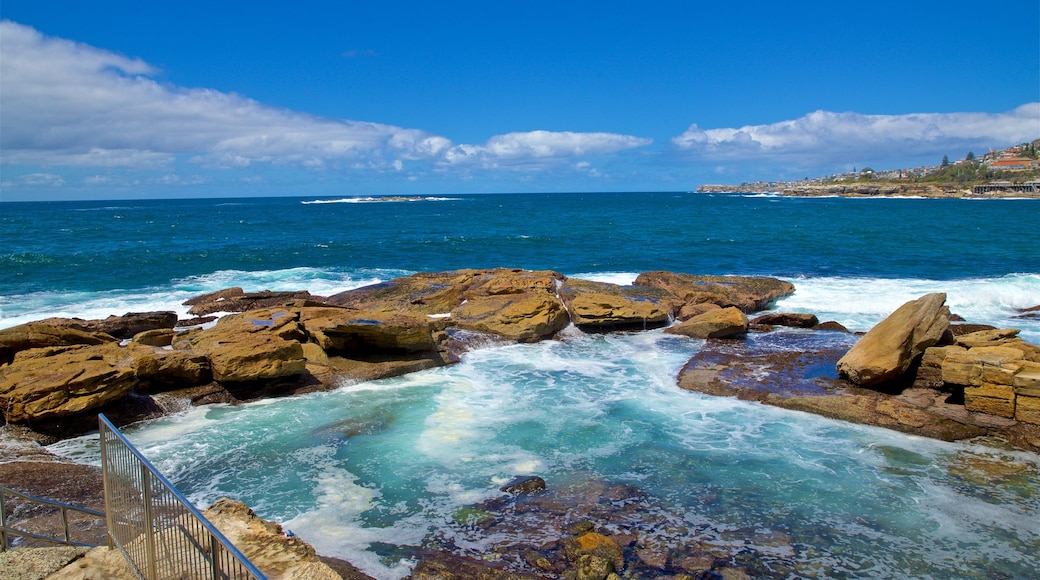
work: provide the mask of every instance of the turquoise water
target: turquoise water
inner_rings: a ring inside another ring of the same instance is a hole
[[[128,436],[199,506],[226,495],[246,502],[264,517],[282,522],[325,554],[348,558],[379,579],[406,576],[416,547],[451,546],[462,553],[486,555],[495,545],[536,545],[560,537],[554,526],[525,526],[502,515],[491,528],[459,524],[459,514],[501,495],[497,488],[516,475],[540,475],[566,513],[544,517],[577,518],[593,490],[622,485],[638,494],[637,509],[621,507],[606,527],[676,546],[696,542],[761,563],[756,575],[779,578],[1030,578],[1040,566],[1040,463],[1037,456],[971,444],[950,444],[677,389],[675,375],[702,343],[661,333],[587,335],[569,328],[559,340],[473,351],[457,365],[302,397],[194,409],[128,429]],[[1033,229],[1040,220],[1040,203],[1024,201],[798,199],[680,194],[463,196],[397,203],[304,203],[296,199],[0,204],[0,327],[57,314],[93,318],[133,311],[170,308],[185,315],[185,298],[236,284],[250,290],[306,289],[326,295],[420,270],[500,266],[554,269],[563,273],[628,284],[639,271],[662,269],[705,274],[768,274],[791,280],[797,289],[778,309],[808,311],[864,331],[904,302],[927,292],[946,291],[952,309],[971,321],[1020,327],[1028,340],[1040,343],[1040,320],[1015,318],[1018,309],[1040,304],[1040,254]],[[53,449],[88,462],[96,460],[96,436],[57,444]]]
[[[554,489],[582,497],[581,487],[603,483],[632,485],[641,491],[639,535],[680,546],[695,540],[724,551],[748,551],[777,570],[798,570],[798,578],[1029,578],[1040,564],[1040,466],[1035,455],[964,444],[950,444],[735,400],[682,391],[675,387],[675,374],[700,342],[658,333],[591,336],[572,331],[561,340],[472,352],[459,365],[292,399],[271,400],[235,407],[211,406],[126,430],[130,439],[199,506],[224,496],[236,497],[313,543],[321,553],[345,556],[378,578],[402,577],[410,561],[388,547],[449,543],[465,553],[485,555],[493,545],[515,542],[538,546],[561,535],[549,526],[508,528],[490,534],[456,523],[458,511],[502,495],[497,488],[516,475],[539,474]],[[65,453],[94,460],[94,437],[57,446]]]

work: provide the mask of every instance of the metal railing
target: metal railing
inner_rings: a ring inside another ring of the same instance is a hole
[[[49,543],[76,546],[91,546],[95,544],[73,541],[71,537],[69,521],[69,512],[86,514],[105,521],[105,513],[60,502],[44,499],[21,493],[0,485],[0,552],[8,550],[9,536],[33,539]],[[20,500],[35,505],[58,509],[62,525],[63,537],[59,538],[21,530],[11,526],[7,513],[8,509],[11,505],[10,499]]]
[[[112,542],[124,555],[139,576],[147,580],[166,578],[265,579],[264,575],[237,549],[119,432],[102,413],[98,416],[108,532]]]

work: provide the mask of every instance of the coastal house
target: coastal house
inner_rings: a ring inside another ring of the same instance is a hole
[[[991,162],[989,166],[991,170],[1016,171],[1024,171],[1036,168],[1040,166],[1040,162],[1034,159],[1019,157],[1005,156]]]

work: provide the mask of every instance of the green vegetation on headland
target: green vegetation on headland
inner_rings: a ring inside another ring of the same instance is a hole
[[[824,196],[961,197],[1040,197],[1040,156],[1038,150],[1040,139],[979,156],[969,151],[964,158],[951,162],[945,154],[938,165],[882,171],[876,171],[869,167],[845,173],[796,181],[746,182],[739,185],[701,185],[696,191],[703,193],[723,193],[776,192],[793,196]]]

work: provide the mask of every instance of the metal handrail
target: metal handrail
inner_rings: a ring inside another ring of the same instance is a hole
[[[109,539],[123,554],[139,576],[151,580],[166,576],[175,577],[241,578],[266,580],[265,576],[189,501],[115,427],[103,414],[99,414],[99,430]],[[160,575],[160,568],[168,569],[168,574]]]
[[[52,543],[74,546],[94,546],[94,544],[73,541],[71,537],[68,518],[68,511],[80,512],[106,520],[106,513],[65,503],[41,498],[22,493],[0,485],[0,552],[6,551],[8,547],[8,535],[29,538]],[[59,508],[63,527],[64,538],[62,539],[24,531],[8,525],[6,496],[13,496],[29,502]]]

